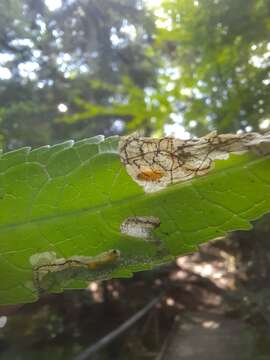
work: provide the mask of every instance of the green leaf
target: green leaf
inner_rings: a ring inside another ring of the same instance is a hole
[[[159,192],[146,194],[140,186],[133,181],[120,161],[118,150],[118,136],[105,139],[101,136],[77,142],[70,141],[50,147],[42,147],[31,151],[26,148],[3,154],[0,160],[0,252],[1,256],[0,269],[1,278],[0,291],[1,304],[9,304],[35,301],[39,296],[40,290],[35,280],[36,274],[30,261],[33,255],[55,252],[57,259],[67,259],[77,256],[95,257],[114,249],[119,250],[121,255],[117,261],[96,269],[63,269],[63,271],[49,272],[42,281],[42,287],[47,291],[58,292],[64,289],[85,287],[86,281],[131,276],[133,272],[148,269],[188,252],[195,251],[198,244],[223,235],[232,230],[251,228],[250,221],[270,211],[270,156],[259,157],[251,153],[239,155],[231,155],[229,159],[216,161],[214,170],[204,176],[170,186]],[[161,225],[155,229],[151,238],[140,238],[121,233],[120,228],[126,219],[134,216],[145,217],[151,216],[159,219]]]

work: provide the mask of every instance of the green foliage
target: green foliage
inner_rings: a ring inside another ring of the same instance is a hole
[[[154,68],[149,58],[145,53],[145,47],[151,40],[152,19],[139,6],[139,2],[131,0],[91,0],[83,2],[73,2],[63,1],[61,8],[50,12],[44,0],[11,0],[0,3],[0,74],[0,128],[5,148],[10,150],[26,145],[37,146],[62,141],[67,138],[77,139],[101,133],[111,134],[115,131],[111,129],[116,117],[96,117],[89,123],[69,125],[57,123],[56,119],[60,118],[62,114],[58,109],[58,104],[66,104],[69,113],[74,114],[79,108],[74,102],[75,98],[96,104],[101,108],[109,104],[108,91],[91,86],[95,79],[108,82],[117,88],[123,76],[127,76],[139,87],[144,87],[153,77]],[[136,29],[136,39],[132,40],[126,31],[127,28]],[[9,74],[6,79],[2,74]]]
[[[122,76],[122,82],[118,86],[114,86],[108,83],[97,81],[92,81],[91,84],[92,88],[99,89],[107,92],[110,98],[110,102],[109,106],[103,106],[87,101],[87,102],[79,98],[74,99],[74,104],[78,107],[78,111],[71,115],[64,116],[58,119],[58,121],[64,121],[71,124],[83,120],[88,120],[96,117],[115,118],[126,119],[126,128],[133,131],[143,127],[145,131],[150,133],[153,128],[161,129],[164,121],[162,120],[164,111],[172,110],[169,101],[163,93],[159,93],[153,88],[146,89],[147,94],[138,86],[132,82],[130,78]]]
[[[156,67],[155,82],[137,90],[136,98],[141,100],[137,103],[134,99],[134,86],[123,83],[122,87],[113,88],[109,95],[116,100],[101,108],[92,103],[77,109],[78,114],[65,118],[70,120],[90,118],[97,115],[116,116],[129,120],[128,129],[141,127],[147,130],[162,130],[165,123],[176,121],[182,123],[192,134],[201,135],[215,127],[222,132],[245,130],[248,125],[258,130],[260,122],[270,116],[269,99],[269,45],[270,9],[268,0],[256,2],[249,0],[227,0],[223,1],[209,0],[192,1],[188,0],[164,0],[159,8],[151,13],[156,25],[153,35],[155,41],[144,50]],[[125,89],[126,99],[121,98],[122,89]],[[87,107],[96,109],[93,115]],[[124,110],[124,114],[119,109]]]
[[[268,49],[270,18],[270,5],[268,0],[255,1],[249,0],[228,0],[224,1],[206,0],[195,1],[183,0],[174,1],[166,0],[163,3],[164,18],[172,25],[159,29],[157,39],[159,46],[168,53],[169,62],[172,67],[178,69],[181,75],[176,81],[172,80],[176,90],[171,93],[185,104],[184,117],[186,126],[192,120],[198,121],[198,130],[213,126],[223,132],[245,128],[248,124],[258,130],[259,120],[269,117],[269,92],[267,87],[269,75]],[[181,96],[176,96],[179,90],[185,89]]]
[[[201,0],[197,1],[183,0],[163,0],[160,8],[149,9],[139,1],[127,0],[91,0],[84,2],[64,2],[57,11],[49,11],[44,1],[14,0],[4,1],[0,8],[0,70],[4,68],[10,71],[11,79],[1,79],[0,90],[0,140],[8,150],[27,145],[35,146],[62,141],[67,138],[78,139],[102,133],[106,135],[142,129],[148,134],[155,132],[162,133],[165,124],[177,122],[184,126],[190,133],[199,136],[214,128],[224,132],[243,130],[250,126],[257,130],[261,121],[269,118],[269,39],[270,9],[268,0]],[[57,109],[60,103],[67,105],[67,111],[63,114]],[[114,126],[116,120],[121,123],[119,128]]]
[[[270,174],[269,157],[258,157],[253,154],[234,155],[225,161],[217,161],[215,168],[210,174],[184,183],[173,185],[159,192],[147,194],[128,175],[120,161],[117,149],[118,137],[107,138],[104,142],[102,136],[75,142],[70,141],[50,147],[42,147],[31,151],[28,147],[2,155],[0,162],[0,246],[1,261],[0,266],[1,280],[0,295],[1,303],[33,302],[38,296],[37,285],[34,281],[35,275],[29,259],[34,254],[54,251],[58,258],[68,258],[74,256],[94,256],[112,249],[118,249],[121,253],[119,261],[106,269],[52,273],[46,281],[46,290],[55,292],[70,288],[83,288],[86,280],[131,276],[132,272],[147,269],[171,259],[175,256],[196,250],[198,244],[223,235],[230,230],[251,228],[250,221],[270,211]],[[120,232],[120,226],[129,216],[156,216],[162,224],[154,232],[156,241],[151,241],[125,235]]]

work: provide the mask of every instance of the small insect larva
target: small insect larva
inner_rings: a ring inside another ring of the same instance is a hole
[[[137,176],[137,179],[143,181],[150,181],[152,182],[160,180],[165,174],[161,171],[160,170],[156,170],[148,169],[150,170],[145,170],[140,172]]]
[[[117,261],[120,257],[120,251],[115,249],[112,249],[111,251],[105,252],[90,260],[88,260],[87,265],[88,268],[91,269],[97,269],[113,263]]]

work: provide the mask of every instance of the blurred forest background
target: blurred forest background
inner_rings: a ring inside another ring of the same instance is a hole
[[[35,147],[67,140],[71,138],[76,140],[100,134],[107,136],[140,130],[146,135],[173,135],[186,139],[193,136],[201,136],[214,129],[220,132],[234,132],[267,131],[270,127],[270,0],[31,0],[0,0],[0,146],[6,151],[29,145]],[[49,355],[54,359],[69,359],[119,325],[164,290],[164,298],[144,319],[97,355],[95,359],[210,359],[269,359],[270,297],[270,224],[269,217],[259,220],[251,232],[237,232],[220,241],[203,246],[198,253],[178,259],[176,264],[170,264],[150,272],[137,274],[133,279],[90,284],[88,291],[72,292],[43,298],[38,303],[16,308],[2,308],[0,318],[0,359],[47,359]]]

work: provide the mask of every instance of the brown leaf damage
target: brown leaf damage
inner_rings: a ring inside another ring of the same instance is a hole
[[[124,164],[129,175],[140,185],[144,187],[145,192],[154,192],[162,189],[171,184],[185,181],[191,179],[196,176],[207,174],[214,166],[214,161],[228,158],[231,153],[236,153],[248,151],[253,151],[260,155],[265,155],[270,153],[270,132],[263,135],[256,133],[234,134],[219,134],[215,131],[200,138],[195,138],[188,140],[183,140],[171,137],[165,137],[160,139],[154,138],[139,137],[138,135],[133,135],[122,137],[119,143],[119,152],[122,163]]]

